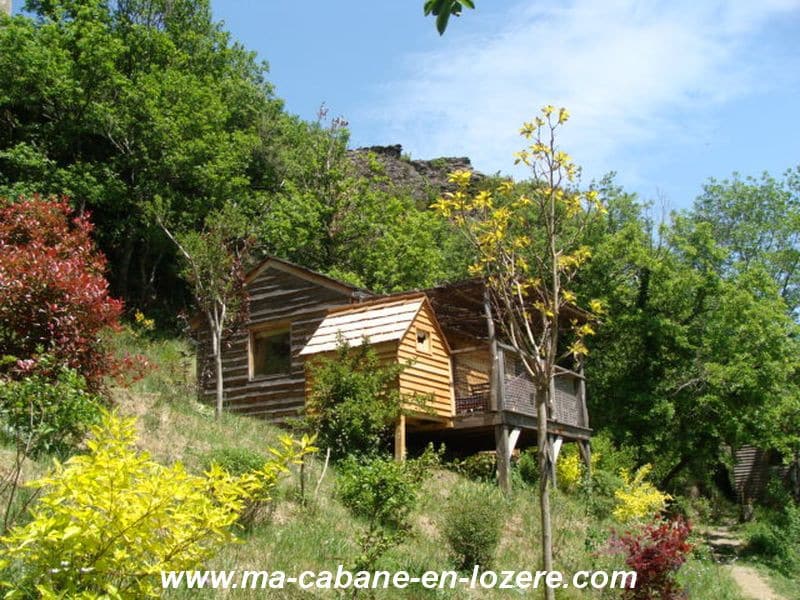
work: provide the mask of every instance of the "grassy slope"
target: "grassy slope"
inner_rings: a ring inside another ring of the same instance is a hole
[[[207,451],[237,446],[263,452],[281,431],[257,419],[227,415],[219,422],[215,422],[210,409],[193,401],[192,363],[186,359],[188,349],[171,340],[142,347],[161,368],[119,396],[121,411],[138,415],[141,445],[162,461],[183,460],[189,468],[200,469]],[[313,461],[308,472],[309,501],[304,508],[298,501],[297,473],[283,482],[269,519],[242,537],[242,542],[227,548],[207,566],[211,569],[283,570],[290,574],[306,570],[335,569],[338,564],[353,565],[360,525],[334,497],[335,469],[329,469],[315,497],[313,493],[322,471],[320,461]],[[434,473],[422,489],[412,531],[402,545],[390,551],[380,567],[388,569],[405,569],[413,573],[452,568],[438,524],[448,492],[461,476],[443,470]],[[580,569],[623,568],[619,561],[600,550],[613,524],[592,519],[579,501],[567,495],[556,493],[553,520],[555,535],[554,545],[556,564],[567,573]],[[538,569],[538,506],[534,491],[522,488],[515,491],[495,565],[497,569]],[[734,599],[740,597],[726,572],[709,560],[694,558],[683,568],[682,579],[692,598]],[[470,593],[460,590],[424,594],[422,590],[388,593],[380,597],[415,598],[518,597],[518,592]],[[618,597],[618,592],[592,593],[563,590],[558,597]],[[214,593],[183,592],[171,592],[170,598],[213,597]],[[240,591],[230,593],[239,598],[263,598],[265,593]],[[311,597],[296,591],[282,593],[281,597]],[[130,339],[128,348],[137,340]]]
[[[193,365],[190,347],[173,339],[144,343],[128,331],[115,339],[117,347],[129,352],[144,352],[158,368],[131,388],[114,393],[121,413],[136,415],[141,447],[161,462],[183,461],[190,470],[200,471],[208,452],[230,447],[244,447],[264,453],[281,432],[276,428],[256,419],[227,415],[217,423],[210,408],[196,403],[193,397]],[[303,570],[335,569],[338,564],[353,565],[361,524],[334,498],[335,469],[329,469],[315,497],[313,492],[322,469],[319,461],[312,462],[309,470],[309,502],[304,508],[298,501],[297,472],[283,481],[268,519],[250,532],[242,535],[240,543],[226,548],[206,566],[210,569],[282,570],[296,574]],[[413,573],[452,568],[438,525],[449,490],[461,477],[447,470],[434,472],[423,487],[412,531],[402,545],[391,550],[380,566],[388,570],[405,569]],[[601,550],[613,524],[593,520],[577,499],[556,492],[554,500],[555,562],[558,567],[568,573],[578,569],[622,568],[620,562]],[[538,569],[538,507],[533,490],[517,489],[511,499],[509,516],[495,563],[497,569]],[[683,568],[681,577],[691,598],[738,599],[735,585],[724,570],[709,560],[694,558]],[[514,592],[468,592],[464,590],[429,592],[418,589],[379,594],[391,598],[488,598],[521,596]],[[235,598],[305,598],[314,596],[294,590],[270,594],[238,590],[227,593]],[[619,592],[584,592],[561,590],[558,598],[619,597]],[[217,597],[215,592],[181,591],[168,592],[171,598]],[[31,477],[47,467],[32,464]]]

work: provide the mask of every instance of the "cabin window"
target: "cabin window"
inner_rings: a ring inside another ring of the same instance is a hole
[[[251,377],[257,377],[289,374],[291,367],[291,336],[289,327],[256,331],[251,333]]]
[[[428,331],[421,329],[416,329],[417,351],[429,353],[431,349],[430,333]]]

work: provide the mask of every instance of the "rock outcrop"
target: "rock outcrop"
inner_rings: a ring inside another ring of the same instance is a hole
[[[482,173],[475,172],[468,157],[444,157],[427,160],[416,160],[404,155],[400,144],[395,145],[363,147],[350,151],[350,155],[360,174],[373,179],[379,184],[408,194],[420,203],[430,203],[438,196],[452,187],[447,180],[449,173],[462,169],[472,170],[476,183],[485,177]]]

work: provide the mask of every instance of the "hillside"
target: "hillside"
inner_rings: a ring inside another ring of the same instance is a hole
[[[260,420],[227,414],[220,422],[215,421],[210,407],[196,403],[192,394],[190,349],[179,341],[165,340],[141,346],[160,367],[130,389],[116,392],[120,412],[137,416],[141,447],[161,462],[182,461],[193,471],[201,470],[211,455],[233,448],[242,448],[266,455],[267,446],[274,444],[282,431]],[[352,565],[357,554],[357,540],[365,524],[351,515],[336,497],[337,469],[329,468],[315,495],[323,465],[319,457],[309,463],[307,505],[300,504],[297,471],[284,478],[267,519],[241,537],[241,543],[228,547],[206,566],[211,569],[285,570],[288,574],[309,570],[335,569],[337,564]],[[418,504],[412,516],[412,531],[380,561],[380,567],[390,570],[405,569],[412,573],[453,568],[442,534],[443,507],[453,490],[467,480],[465,476],[443,467],[435,469],[422,485]],[[606,553],[607,539],[616,525],[610,520],[593,517],[585,496],[555,492],[554,500],[555,562],[563,570],[623,568],[619,558]],[[539,562],[538,531],[538,510],[536,492],[516,478],[516,488],[506,507],[508,511],[494,565],[499,569],[532,569]],[[733,600],[740,598],[728,571],[713,562],[701,538],[693,558],[683,567],[680,578],[693,599]],[[407,598],[497,598],[517,596],[515,592],[471,593],[457,589],[450,593],[424,593],[420,590],[395,591],[380,597]],[[228,594],[236,598],[290,598],[315,597],[295,590],[273,596],[239,590]],[[618,597],[617,592],[564,591],[559,598]],[[182,590],[168,593],[169,598],[218,597],[215,593]],[[125,348],[141,342],[133,338],[126,338]]]

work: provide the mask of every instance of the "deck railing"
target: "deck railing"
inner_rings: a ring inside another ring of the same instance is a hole
[[[456,415],[461,415],[479,412],[485,412],[491,409],[491,361],[487,350],[477,350],[469,353],[455,354],[453,359]],[[532,416],[536,416],[535,387],[519,356],[507,346],[501,346],[498,350],[498,364],[503,371],[498,388],[498,409]],[[584,388],[582,375],[558,366],[551,390],[553,394],[553,408],[550,420],[567,425],[589,428],[584,401]]]

